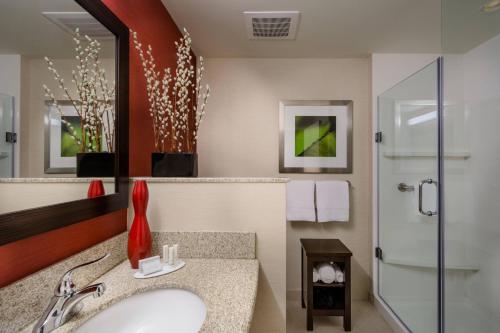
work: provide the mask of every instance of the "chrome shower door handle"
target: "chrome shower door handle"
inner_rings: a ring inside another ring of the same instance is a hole
[[[437,182],[432,179],[428,179],[422,180],[419,184],[419,199],[418,206],[419,212],[423,215],[428,216],[432,216],[437,215],[438,211],[424,211],[422,205],[423,207],[422,201],[423,203],[423,188],[424,184],[434,184],[437,188]]]

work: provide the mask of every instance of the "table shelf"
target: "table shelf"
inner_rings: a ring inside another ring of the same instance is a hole
[[[314,284],[313,282],[313,287],[317,287],[334,288],[344,288],[345,286],[345,284],[343,283],[331,283],[331,284],[319,282],[315,282]]]
[[[313,331],[313,316],[343,316],[344,331],[351,331],[351,265],[350,261],[352,254],[350,250],[338,239],[300,239],[301,245],[301,291],[302,307],[307,309],[307,331]],[[312,277],[313,269],[316,263],[327,262],[336,263],[344,272],[344,282],[327,284],[322,282],[313,282]]]

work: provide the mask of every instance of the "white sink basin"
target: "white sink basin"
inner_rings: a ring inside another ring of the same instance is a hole
[[[117,333],[194,333],[199,331],[205,319],[206,313],[206,307],[202,300],[196,295],[188,291],[180,289],[160,289],[152,291],[146,292],[134,295],[119,302],[113,305],[91,318],[75,331],[78,333],[106,333],[110,332]]]

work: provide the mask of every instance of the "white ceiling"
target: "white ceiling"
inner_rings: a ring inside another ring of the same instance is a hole
[[[74,46],[73,37],[41,14],[43,12],[80,12],[85,11],[73,0],[0,0],[0,54],[19,54],[30,57],[39,57],[48,56],[52,58],[69,58],[74,56]],[[103,47],[101,54],[104,57],[114,57],[114,41],[102,41]]]
[[[438,52],[440,48],[440,0],[161,0],[179,27],[187,27],[193,38],[193,48],[198,54],[208,57],[350,57],[367,56],[371,53],[408,52],[424,53],[431,52]],[[285,11],[296,10],[302,12],[296,40],[282,40],[276,41],[248,40],[245,28],[243,11]]]
[[[443,52],[448,53],[464,53],[470,50],[500,33],[500,11],[496,11],[491,13],[485,13],[480,10],[481,6],[488,2],[488,0],[443,0],[443,9],[444,13],[443,18]]]

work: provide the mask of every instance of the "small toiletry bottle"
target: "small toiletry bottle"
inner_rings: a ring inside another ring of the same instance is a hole
[[[172,264],[176,265],[178,260],[178,244],[174,244],[173,246],[174,250],[174,263]]]
[[[168,244],[164,244],[166,245],[163,245],[162,251],[163,257],[162,255],[162,260],[165,264],[166,263],[168,262],[169,254],[169,248]]]
[[[174,265],[174,254],[175,250],[173,246],[171,247],[169,247],[168,254],[168,264],[170,265]]]

